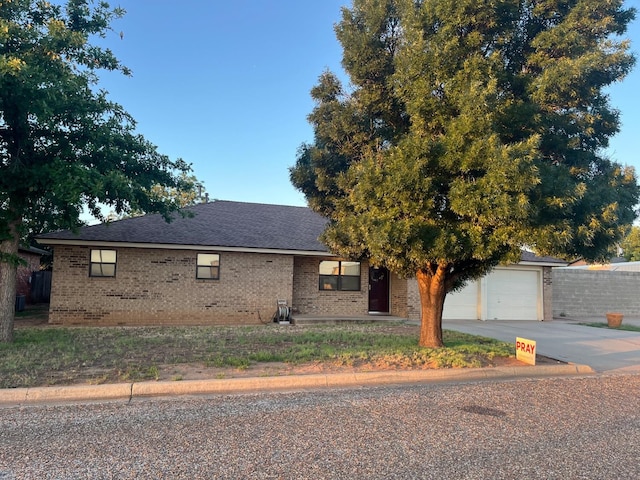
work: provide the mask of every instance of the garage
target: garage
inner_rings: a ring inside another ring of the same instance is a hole
[[[540,288],[539,271],[535,270],[497,269],[487,276],[486,280],[487,288],[487,313],[486,318],[490,320],[540,320],[539,305]]]
[[[443,313],[443,320],[542,320],[542,297],[541,268],[514,267],[498,268],[482,279],[470,283],[460,291],[447,295]]]
[[[452,319],[475,320],[480,318],[479,306],[480,306],[480,281],[472,281],[465,286],[462,290],[448,294],[446,298],[443,313],[443,319]]]

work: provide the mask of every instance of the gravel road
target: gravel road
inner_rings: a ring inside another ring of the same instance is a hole
[[[326,391],[155,399],[123,403],[14,407],[0,409],[0,480],[35,479],[407,479],[415,478],[490,479],[542,478],[547,479],[640,479],[640,375],[631,375],[448,385],[433,384]]]

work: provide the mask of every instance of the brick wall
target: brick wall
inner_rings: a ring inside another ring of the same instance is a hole
[[[553,282],[552,267],[543,267],[543,320],[548,321],[553,320]]]
[[[89,248],[76,246],[55,246],[54,263],[49,322],[59,324],[110,325],[173,324],[254,324],[271,321],[278,299],[292,300],[293,284],[293,257],[288,255],[220,252],[220,280],[199,280],[195,278],[197,251],[152,249],[118,248],[116,274],[114,278],[89,277]]]
[[[390,314],[396,316],[404,318],[408,318],[408,280],[400,277],[395,274],[390,274]]]
[[[295,278],[293,289],[293,308],[295,313],[306,315],[329,316],[357,316],[368,315],[368,266],[365,262],[361,264],[361,281],[360,292],[349,291],[319,290],[318,278],[319,272],[319,265],[322,260],[327,260],[327,258],[309,257],[295,257],[293,274]]]
[[[327,316],[363,316],[368,314],[369,304],[369,265],[365,261],[361,265],[361,286],[359,292],[347,291],[324,291],[319,289],[318,281],[319,263],[328,258],[296,257],[294,261],[293,307],[295,313],[304,315]],[[407,280],[392,274],[390,278],[390,315],[407,318]]]
[[[407,299],[408,297],[407,306],[407,317],[411,320],[421,320],[421,313],[422,311],[421,306],[420,295],[416,278],[412,278],[407,280]]]
[[[558,317],[603,317],[608,312],[616,311],[631,316],[640,316],[640,272],[608,271],[598,271],[583,269],[561,269],[555,268],[552,273],[553,281],[553,316]]]
[[[327,258],[284,255],[220,252],[220,280],[197,280],[195,276],[197,251],[152,249],[118,248],[116,274],[114,278],[89,276],[90,247],[55,246],[54,263],[49,322],[57,324],[112,325],[175,324],[254,324],[270,321],[276,309],[276,299],[286,299],[296,313],[323,316],[360,316],[368,314],[368,263],[361,265],[361,287],[359,291],[321,291],[318,287],[319,262]],[[392,315],[408,317],[407,281],[392,274],[390,288],[390,307]]]

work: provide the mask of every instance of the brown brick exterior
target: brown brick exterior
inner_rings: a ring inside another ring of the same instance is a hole
[[[420,294],[417,281],[414,277],[411,279],[407,280],[407,316],[410,320],[414,320],[421,321],[421,316],[422,310],[421,305]]]
[[[276,309],[276,301],[281,298],[291,302],[293,289],[293,256],[287,255],[228,252],[220,252],[220,280],[199,280],[195,279],[197,251],[131,248],[117,248],[116,276],[112,278],[89,277],[90,248],[78,246],[55,246],[50,312],[50,323],[61,324],[106,325],[181,324],[256,324],[270,321]]]
[[[549,321],[553,320],[553,294],[552,267],[543,267],[543,321]]]
[[[126,325],[171,324],[194,325],[255,324],[271,322],[278,298],[286,300],[296,314],[319,316],[363,316],[368,314],[368,264],[363,262],[361,268],[361,287],[359,291],[321,291],[318,286],[319,263],[328,257],[297,257],[292,255],[237,252],[211,252],[220,254],[220,280],[199,280],[195,278],[197,251],[135,248],[116,248],[117,254],[116,277],[106,278],[89,276],[90,247],[78,246],[56,246],[55,251],[49,323],[73,325]],[[390,315],[416,320],[420,320],[420,303],[416,279],[406,280],[391,274],[390,293]],[[543,267],[543,307],[545,321],[552,318],[552,291],[550,267]]]
[[[89,277],[90,246],[56,246],[55,250],[49,323],[73,325],[123,325],[178,324],[191,325],[254,324],[270,322],[275,311],[277,299],[285,299],[297,314],[324,316],[363,316],[368,314],[369,269],[366,261],[361,264],[361,287],[359,291],[321,291],[318,286],[319,263],[328,257],[299,257],[288,255],[235,252],[211,252],[220,254],[220,280],[199,280],[195,278],[197,251],[135,248],[117,248],[116,277]],[[391,274],[390,295],[390,315],[407,317],[407,281]]]
[[[294,265],[293,308],[295,313],[304,315],[346,317],[367,315],[369,306],[369,266],[367,262],[361,263],[361,282],[360,291],[356,292],[350,291],[323,291],[319,289],[318,281],[319,263],[328,258],[308,257],[295,257]],[[407,307],[407,281],[395,275],[391,275],[390,290],[390,315],[402,317],[406,317]]]
[[[395,274],[391,274],[390,279],[390,314],[397,317],[408,318],[408,283],[407,279],[401,278]]]
[[[360,291],[325,291],[319,289],[319,263],[328,258],[308,257],[295,257],[293,275],[295,279],[293,287],[293,312],[305,315],[328,316],[357,316],[368,315],[368,264],[362,262],[361,269],[361,282]]]

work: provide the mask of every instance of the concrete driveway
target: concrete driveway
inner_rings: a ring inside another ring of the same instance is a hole
[[[578,325],[578,322],[602,322],[604,319],[560,320],[550,321],[485,321],[443,320],[443,328],[497,339],[514,343],[517,336],[537,341],[537,354],[566,362],[587,365],[599,373],[640,373],[640,332],[634,332]],[[625,318],[622,323],[640,326],[640,319],[629,319]]]

